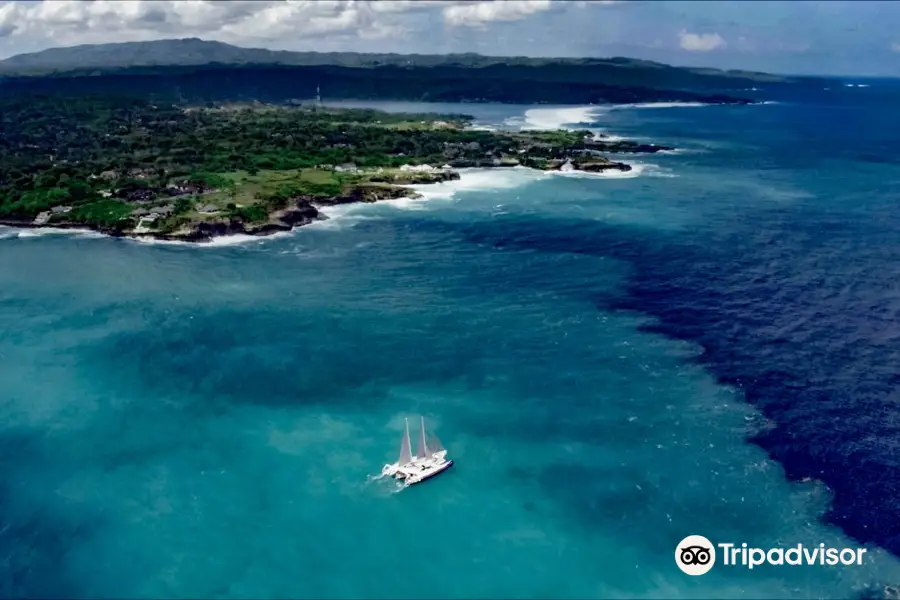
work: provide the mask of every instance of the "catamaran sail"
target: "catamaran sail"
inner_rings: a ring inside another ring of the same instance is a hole
[[[442,451],[445,451],[445,449],[438,438],[432,433],[427,434],[427,447],[432,454],[435,454]]]
[[[430,456],[429,448],[428,448],[426,440],[426,433],[424,421],[424,417],[421,417],[421,430],[419,438],[418,443],[416,454],[417,459],[422,460]]]
[[[401,466],[406,465],[412,462],[411,447],[408,418],[406,421],[405,430],[401,444],[400,456],[397,464]]]

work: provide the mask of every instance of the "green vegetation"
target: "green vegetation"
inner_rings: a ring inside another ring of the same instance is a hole
[[[220,189],[234,187],[234,181],[218,173],[208,173],[198,172],[190,175],[186,180],[187,183],[192,184],[197,184],[212,188]]]
[[[523,143],[523,137],[462,129],[470,118],[462,115],[390,114],[369,110],[312,110],[305,108],[228,106],[221,108],[184,110],[175,106],[124,99],[84,97],[67,99],[49,96],[8,99],[0,102],[0,124],[4,133],[0,141],[0,217],[29,218],[56,205],[81,205],[101,202],[104,195],[132,202],[164,197],[168,187],[173,189],[172,197],[180,194],[178,187],[202,194],[214,191],[215,199],[246,204],[246,189],[254,192],[253,199],[275,207],[296,196],[331,197],[341,194],[349,182],[359,182],[359,176],[332,172],[331,166],[350,163],[361,168],[389,168],[407,164],[438,164],[458,158],[473,160],[504,155]],[[270,171],[300,171],[300,175],[274,184],[256,175]],[[554,135],[554,143],[577,144],[579,135],[564,132]],[[176,215],[192,211],[192,202],[180,197],[174,206]],[[229,174],[243,173],[239,179]]]
[[[264,221],[268,219],[268,212],[264,206],[260,204],[254,204],[254,205],[234,209],[231,214],[244,220],[251,223]]]
[[[0,203],[0,215],[14,213],[35,214],[68,200],[71,196],[68,189],[55,186],[24,190],[18,197],[10,194],[6,196],[6,203]]]
[[[666,102],[745,103],[741,91],[754,85],[736,85],[741,79],[693,74],[674,67],[638,68],[590,64],[561,66],[549,63],[542,66],[527,67],[504,64],[475,68],[450,64],[436,67],[391,66],[371,68],[353,68],[334,66],[230,65],[129,67],[104,71],[93,68],[46,76],[2,75],[4,91],[9,94],[134,95],[159,102],[171,102],[186,105],[243,101],[290,104],[314,98],[319,85],[326,99],[403,100],[433,102],[498,102],[528,104],[546,103],[563,104]],[[733,89],[736,96],[720,93],[718,89]],[[709,84],[718,80],[722,88]]]
[[[266,197],[256,198],[275,206],[293,195],[334,196],[342,192],[345,181],[329,170],[312,170],[319,166],[353,162],[361,167],[389,166],[439,159],[445,141],[455,139],[486,139],[485,134],[467,134],[460,129],[468,120],[462,115],[392,115],[368,110],[316,111],[300,108],[266,108],[236,107],[184,110],[178,107],[123,98],[64,98],[44,96],[0,100],[0,218],[29,218],[56,205],[81,206],[91,204],[110,205],[103,196],[131,202],[165,198],[168,187],[178,196],[178,186],[196,193],[210,192],[237,204],[246,197],[238,188],[259,188],[261,171],[304,171],[296,181],[281,181],[282,186],[264,190]],[[191,212],[194,202],[180,197],[175,204],[176,215]],[[78,211],[71,213],[99,220],[97,211]],[[428,128],[440,117],[454,126]],[[410,122],[421,126],[415,130],[402,128]],[[241,180],[228,174],[242,172]]]
[[[130,214],[133,208],[122,202],[114,200],[102,200],[75,207],[71,212],[65,215],[69,220],[82,222],[87,224],[105,226],[110,227],[115,225]]]
[[[305,169],[288,171],[264,171],[251,176],[239,173],[226,177],[232,181],[240,179],[240,185],[234,187],[239,193],[216,193],[205,196],[203,200],[211,203],[231,216],[236,216],[247,222],[257,222],[267,220],[269,212],[286,208],[292,198],[324,198],[335,197],[347,192],[348,187],[344,178],[333,172],[317,169]]]
[[[189,229],[201,221],[230,220],[261,223],[301,204],[373,200],[410,193],[396,185],[444,180],[453,174],[399,170],[402,165],[501,166],[524,165],[555,169],[575,151],[595,152],[600,147],[585,138],[585,132],[528,132],[504,133],[467,129],[471,117],[457,114],[391,114],[372,110],[236,104],[187,109],[170,104],[115,97],[22,96],[0,99],[0,220],[26,222],[53,208],[51,222],[83,224],[129,230],[144,216],[144,225],[165,233]],[[639,147],[628,142],[617,142],[613,151]]]

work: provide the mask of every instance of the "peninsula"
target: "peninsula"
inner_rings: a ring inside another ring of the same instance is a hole
[[[331,109],[302,100],[317,96],[321,85],[331,99],[578,104],[673,102],[744,105],[784,90],[820,89],[821,80],[741,71],[687,68],[628,58],[551,58],[293,52],[246,48],[192,38],[53,48],[0,60],[0,224],[24,227],[86,227],[117,236],[144,236],[200,242],[231,233],[268,234],[322,219],[321,206],[415,196],[412,186],[459,178],[458,168],[523,166],[543,170],[628,171],[631,167],[609,155],[658,152],[665,147],[606,138],[583,131],[484,131],[472,129],[473,118],[460,114],[391,114],[369,110]]]
[[[0,224],[21,227],[89,228],[116,236],[142,236],[204,243],[216,236],[241,233],[261,236],[323,219],[322,206],[416,196],[411,186],[459,179],[458,168],[477,167],[505,168],[519,166],[544,170],[629,171],[630,165],[609,159],[606,154],[658,152],[666,147],[610,139],[580,130],[501,132],[472,129],[472,117],[460,114],[400,114],[368,110],[327,108],[317,105],[230,104],[188,107],[137,99],[106,97],[17,96],[0,101],[3,136],[0,146]]]

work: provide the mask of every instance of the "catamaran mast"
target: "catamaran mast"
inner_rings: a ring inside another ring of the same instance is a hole
[[[425,458],[429,455],[427,446],[426,437],[426,432],[424,420],[424,416],[421,416],[421,428],[420,439],[418,443],[417,457],[421,459]]]
[[[411,442],[409,428],[408,417],[405,420],[405,431],[402,439],[401,446],[400,456],[398,461],[398,465],[403,466],[412,462],[411,447]]]

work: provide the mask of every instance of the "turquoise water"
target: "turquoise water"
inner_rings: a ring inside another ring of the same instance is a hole
[[[747,215],[801,209],[817,193],[783,167],[770,172],[755,157],[761,140],[702,128],[768,122],[779,105],[731,108],[628,109],[588,113],[595,126],[686,147],[681,154],[632,157],[637,170],[623,177],[547,175],[524,170],[466,171],[461,181],[424,188],[424,200],[342,207],[328,221],[264,240],[231,240],[205,248],[114,240],[94,236],[0,230],[0,335],[2,508],[0,515],[3,596],[305,598],[849,597],[899,579],[898,561],[872,544],[864,566],[715,569],[704,577],[688,578],[673,563],[675,544],[690,533],[764,547],[793,544],[856,546],[840,529],[821,520],[833,497],[821,480],[788,481],[782,466],[746,438],[772,428],[772,423],[703,366],[701,345],[648,331],[652,315],[611,309],[641,267],[615,246],[628,238],[657,246],[698,241]],[[403,417],[423,414],[456,461],[453,469],[426,484],[403,490],[369,478],[397,456]],[[465,106],[488,125],[552,125],[573,119],[571,110]]]

